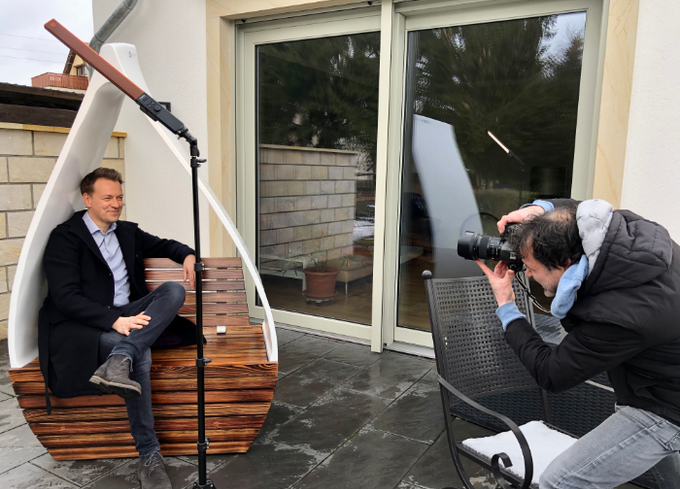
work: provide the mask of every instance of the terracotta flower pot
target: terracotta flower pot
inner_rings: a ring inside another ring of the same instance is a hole
[[[331,299],[336,293],[335,288],[336,280],[339,270],[331,267],[327,267],[327,271],[323,272],[317,272],[315,267],[311,267],[303,270],[306,278],[306,289],[303,294],[310,299]]]

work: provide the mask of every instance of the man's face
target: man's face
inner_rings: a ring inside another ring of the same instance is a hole
[[[528,240],[525,252],[521,258],[525,265],[525,273],[528,278],[532,278],[542,286],[546,297],[554,297],[556,293],[559,281],[567,268],[559,267],[549,271],[543,264],[534,258],[531,248],[531,240]]]
[[[94,190],[92,194],[83,193],[83,200],[87,208],[90,216],[97,226],[107,231],[110,225],[119,219],[123,205],[123,193],[121,184],[117,182],[101,178],[94,183]]]

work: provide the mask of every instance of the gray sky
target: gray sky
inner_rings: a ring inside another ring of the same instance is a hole
[[[69,49],[43,28],[46,22],[54,18],[85,42],[89,42],[93,35],[92,0],[0,0],[0,82],[4,82],[22,85],[31,85],[31,77],[47,72],[62,73]]]

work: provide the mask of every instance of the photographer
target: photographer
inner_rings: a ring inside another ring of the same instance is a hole
[[[613,209],[611,205],[601,200],[579,202],[566,200],[540,201],[504,216],[497,224],[502,233],[508,223],[522,223],[511,237],[512,245],[526,266],[526,276],[535,279],[553,299],[551,310],[569,334],[554,350],[544,342],[515,304],[512,283],[515,273],[501,260],[492,272],[481,260],[476,261],[489,279],[499,306],[497,312],[505,331],[506,340],[541,387],[552,392],[564,391],[606,370],[617,397],[616,412],[553,461],[540,478],[540,488],[612,488],[635,478],[651,468],[661,488],[680,488],[680,291],[680,262],[680,249],[664,228],[629,211]]]

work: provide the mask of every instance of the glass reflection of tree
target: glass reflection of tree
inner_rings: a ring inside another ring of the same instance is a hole
[[[520,168],[502,152],[486,134],[489,129],[518,154],[529,167],[564,169],[564,195],[570,195],[571,171],[573,159],[583,43],[582,33],[571,33],[568,44],[560,50],[549,50],[548,41],[553,38],[556,16],[544,17],[439,29],[419,32],[415,96],[415,113],[453,124],[461,153],[475,186],[480,188],[482,180],[491,180],[519,189]]]
[[[276,144],[359,151],[362,171],[373,171],[375,166],[378,102],[379,51],[380,37],[379,32],[282,43],[261,46],[258,53],[259,73],[259,141],[263,144]]]

